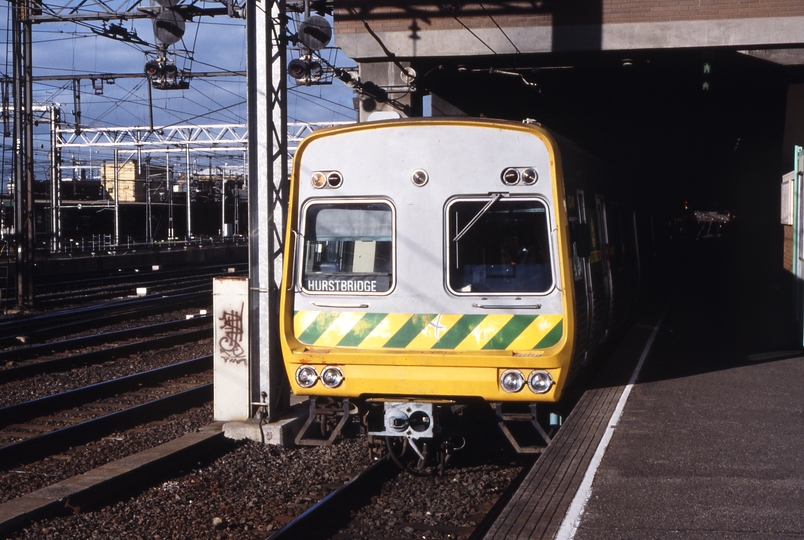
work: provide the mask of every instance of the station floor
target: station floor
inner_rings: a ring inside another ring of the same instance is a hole
[[[773,261],[756,254],[766,252],[745,238],[698,240],[688,265],[682,265],[655,338],[593,478],[586,503],[571,528],[563,527],[558,537],[578,540],[625,539],[705,539],[804,538],[804,351],[793,321],[790,287],[782,270],[781,253]]]

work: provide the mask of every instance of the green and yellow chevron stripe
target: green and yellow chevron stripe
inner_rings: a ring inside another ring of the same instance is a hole
[[[297,311],[294,316],[294,329],[297,339],[302,343],[308,345],[370,349],[449,350],[467,351],[486,350],[520,350],[541,349],[555,345],[563,335],[563,315],[523,315],[501,314],[480,315],[460,314],[413,314],[315,311]]]

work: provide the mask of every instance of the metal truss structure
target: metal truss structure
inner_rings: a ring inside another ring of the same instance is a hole
[[[120,127],[82,128],[80,132],[70,128],[56,128],[59,140],[58,146],[63,149],[84,147],[91,148],[144,149],[157,148],[166,151],[183,149],[189,146],[195,149],[210,152],[235,149],[247,149],[248,133],[246,124],[231,124],[227,125],[184,125],[157,127],[152,130],[148,127]]]
[[[79,131],[64,127],[60,123],[61,113],[57,107],[46,107],[50,111],[51,127],[51,203],[51,252],[58,252],[61,248],[61,212],[60,179],[63,178],[61,157],[69,150],[91,149],[102,153],[115,164],[115,192],[117,192],[117,172],[122,164],[136,158],[136,163],[149,162],[153,154],[165,157],[167,168],[170,161],[170,154],[179,154],[177,163],[180,167],[183,155],[186,173],[189,177],[191,169],[191,155],[208,155],[219,153],[230,154],[234,152],[241,153],[245,162],[248,155],[248,126],[244,124],[166,126],[152,130],[144,127],[113,127],[89,128]],[[303,138],[318,129],[347,123],[320,123],[306,122],[289,124],[286,137],[288,164]],[[187,234],[191,235],[190,191],[188,189],[186,210]],[[115,219],[114,244],[119,243],[118,201],[115,200]]]
[[[179,125],[156,127],[152,130],[148,127],[137,126],[131,127],[114,127],[84,128],[77,134],[73,128],[55,127],[57,147],[62,150],[74,148],[140,149],[146,151],[150,149],[157,149],[161,152],[183,152],[188,145],[193,151],[211,152],[237,150],[248,150],[248,126],[244,124],[216,124],[212,125]],[[286,143],[288,159],[292,158],[299,143],[308,135],[319,129],[348,124],[352,122],[296,122],[287,124]]]

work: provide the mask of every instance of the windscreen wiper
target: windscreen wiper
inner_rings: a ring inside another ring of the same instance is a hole
[[[503,193],[491,193],[491,198],[487,203],[467,224],[455,237],[452,242],[458,242],[476,223],[503,195]]]

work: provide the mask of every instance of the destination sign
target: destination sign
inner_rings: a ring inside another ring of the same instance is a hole
[[[303,281],[305,290],[312,292],[366,293],[387,292],[390,288],[390,276],[384,276],[374,275],[372,276],[324,276],[306,277]]]

